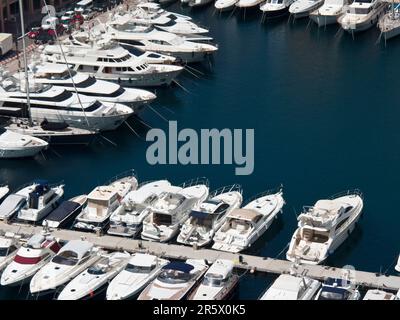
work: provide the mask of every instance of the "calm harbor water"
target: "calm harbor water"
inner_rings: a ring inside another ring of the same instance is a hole
[[[177,121],[179,129],[224,128],[255,128],[255,170],[251,176],[235,176],[232,165],[178,165],[150,166],[146,161],[145,153],[149,143],[145,141],[146,126],[130,121],[139,137],[132,133],[126,126],[105,136],[119,145],[113,146],[106,142],[90,147],[57,148],[46,153],[46,159],[40,157],[30,160],[0,161],[0,181],[5,181],[15,187],[37,177],[55,181],[64,180],[66,184],[66,198],[90,191],[94,186],[127,169],[135,168],[141,181],[165,177],[177,184],[194,177],[203,176],[210,178],[211,190],[227,184],[239,183],[243,186],[245,198],[283,183],[286,203],[283,214],[249,252],[263,256],[284,258],[285,248],[296,226],[296,215],[303,205],[310,205],[319,199],[350,188],[359,188],[364,192],[365,210],[359,225],[346,243],[329,259],[328,264],[335,266],[352,265],[359,269],[374,272],[387,271],[394,274],[393,263],[399,252],[397,237],[400,223],[397,206],[399,189],[400,132],[398,125],[400,110],[396,96],[398,89],[398,58],[400,54],[400,39],[391,40],[386,47],[374,44],[379,35],[376,28],[355,36],[355,41],[347,34],[337,33],[338,26],[318,30],[314,24],[307,28],[308,19],[290,24],[284,19],[260,24],[261,14],[246,14],[246,21],[237,11],[233,16],[213,14],[214,7],[191,11],[176,4],[168,8],[177,12],[190,13],[195,21],[209,28],[219,47],[211,67],[207,64],[194,66],[204,74],[198,79],[187,72],[178,80],[187,92],[177,86],[157,90],[158,100],[152,105],[165,119]],[[239,298],[255,300],[271,281],[271,277],[246,274],[241,280]],[[169,124],[149,108],[142,115],[143,122],[151,126],[167,130]],[[0,298],[26,298],[27,290],[0,288]]]

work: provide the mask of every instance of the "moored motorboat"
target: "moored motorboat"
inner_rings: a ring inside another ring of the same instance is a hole
[[[391,3],[390,5],[390,9],[382,16],[381,17],[378,22],[378,26],[381,32],[381,36],[385,41],[397,36],[400,34],[400,4],[398,3]]]
[[[317,264],[321,263],[339,247],[348,237],[355,227],[356,223],[360,217],[363,207],[363,202],[362,193],[358,190],[350,190],[333,196],[329,199],[318,200],[313,207],[307,206],[303,208],[303,212],[298,217],[298,227],[291,240],[286,256],[287,259],[293,262],[298,262],[308,264]]]
[[[308,17],[310,13],[318,8],[323,5],[324,0],[297,0],[291,4],[289,8],[289,12],[292,17],[296,19],[301,18]]]
[[[189,215],[189,219],[184,223],[177,239],[178,243],[199,247],[203,247],[211,242],[216,232],[222,225],[231,211],[240,207],[243,199],[242,194],[242,188],[238,185],[229,186],[223,187],[211,193],[208,200],[204,201],[194,208]]]
[[[20,247],[12,261],[5,269],[1,277],[0,284],[3,286],[14,286],[21,285],[30,281],[34,274],[37,272],[60,250],[61,246],[52,235],[39,233],[34,235],[24,244]]]
[[[239,281],[239,276],[233,272],[234,264],[231,260],[217,259],[211,266],[205,274],[203,280],[198,286],[189,296],[188,300],[226,300],[232,298],[238,285]]]
[[[283,198],[283,193],[281,188],[279,191],[268,191],[252,200],[241,209],[235,209],[228,215],[227,219],[220,229],[216,233],[213,239],[214,241],[212,248],[218,250],[236,253],[249,248],[270,226],[279,213],[281,213],[285,202]]]
[[[18,194],[25,196],[27,200],[26,204],[21,209],[18,213],[18,220],[36,223],[40,221],[44,218],[53,210],[57,207],[64,194],[64,184],[62,183],[51,185],[45,180],[36,180],[18,192]]]
[[[54,228],[60,228],[65,226],[73,219],[77,216],[87,201],[87,195],[80,195],[69,200],[62,202],[58,208],[53,211],[43,220],[42,225],[47,227]]]
[[[282,17],[288,14],[290,5],[295,1],[293,0],[267,0],[267,1],[261,4],[260,7],[261,12],[262,10],[263,19],[276,18]]]
[[[315,296],[317,292],[321,285],[319,281],[312,279],[308,277],[294,276],[295,275],[282,274],[272,284],[260,298],[260,300],[312,300]]]
[[[56,255],[33,276],[30,282],[30,292],[35,295],[40,294],[42,295],[53,292],[61,286],[66,284],[84,270],[96,262],[100,259],[99,250],[93,246],[93,244],[87,241],[79,240],[72,240],[62,247]]]
[[[4,159],[23,158],[32,157],[36,155],[48,147],[48,143],[41,139],[24,134],[21,134],[8,129],[0,128],[0,159]]]
[[[184,300],[190,293],[190,291],[198,281],[202,278],[208,267],[204,260],[187,259],[186,262],[172,262],[164,266],[159,274],[142,292],[139,296],[137,300]]]
[[[76,218],[73,227],[76,229],[85,231],[100,232],[106,231],[109,225],[109,219],[112,214],[120,205],[123,198],[132,190],[136,190],[138,183],[136,173],[132,170],[117,176],[110,181],[106,185],[99,186],[89,193],[87,197],[87,201],[81,212]]]
[[[57,298],[59,300],[75,300],[92,298],[105,290],[108,284],[126,265],[131,254],[124,252],[113,252],[113,253],[102,255],[98,261],[78,275],[65,286]]]
[[[184,184],[182,189],[175,187],[175,190],[164,192],[154,201],[150,207],[150,213],[145,219],[143,223],[143,229],[141,233],[141,239],[153,241],[166,242],[170,240],[178,233],[181,226],[189,217],[190,211],[197,205],[207,199],[209,193],[208,184],[208,180],[204,179],[195,179],[188,183]]]
[[[161,272],[163,267],[169,263],[169,261],[150,254],[137,253],[133,254],[125,268],[111,281],[107,289],[107,293],[106,294],[107,300],[121,300],[130,299],[138,296],[139,293]]]
[[[20,245],[19,241],[20,237],[12,233],[4,233],[6,234],[0,236],[0,275],[6,267],[14,258]]]
[[[377,289],[371,289],[369,290],[368,290],[363,298],[363,300],[399,300],[399,299],[396,294],[389,292]]]
[[[128,193],[118,208],[114,211],[110,217],[110,226],[107,232],[108,234],[129,237],[135,237],[141,230],[143,221],[150,212],[149,206],[153,203],[162,192],[167,192],[171,185],[168,180],[160,180],[140,184],[139,188]]]
[[[338,279],[328,278],[322,285],[321,289],[318,292],[314,300],[361,300],[361,295],[358,289],[354,287],[351,283],[343,279]]]
[[[322,6],[317,9],[313,11],[309,14],[311,20],[313,20],[319,27],[337,23],[337,19],[344,13],[348,4],[348,0],[325,0]]]
[[[364,31],[374,26],[378,22],[380,17],[384,14],[388,4],[379,0],[364,0],[362,1],[355,1],[348,6],[346,12],[338,18],[338,22],[344,30],[352,34],[359,32]]]

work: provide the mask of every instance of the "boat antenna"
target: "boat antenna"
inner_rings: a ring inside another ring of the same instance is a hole
[[[23,6],[23,1],[19,0],[20,15],[21,25],[22,43],[23,49],[24,71],[25,71],[25,87],[27,99],[28,120],[29,126],[32,127],[33,125],[31,114],[30,94],[29,83],[28,74],[27,63],[26,50],[25,33],[24,18],[23,11],[24,13]]]
[[[90,125],[81,101],[80,96],[78,92],[70,69],[66,59],[64,51],[60,42],[58,34],[57,29],[54,24],[54,30],[53,30],[62,55],[64,60],[65,65],[66,63],[68,73],[70,78],[75,92],[77,96],[78,102],[81,107],[87,125],[90,130]],[[47,14],[51,17],[51,14],[47,4],[46,0],[43,0]],[[23,0],[18,0],[21,1]]]

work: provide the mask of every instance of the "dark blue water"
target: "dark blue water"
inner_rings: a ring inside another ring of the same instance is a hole
[[[106,136],[117,143],[117,148],[105,142],[90,148],[75,148],[55,149],[59,155],[49,151],[44,159],[38,156],[35,160],[5,161],[0,162],[0,179],[16,186],[37,177],[43,177],[53,181],[64,180],[66,184],[66,198],[89,191],[96,185],[116,174],[130,168],[136,169],[141,181],[166,177],[175,184],[193,177],[202,176],[209,177],[212,189],[228,184],[239,183],[243,185],[245,198],[283,183],[286,206],[282,216],[249,252],[274,258],[285,248],[296,226],[295,212],[319,199],[350,188],[361,188],[365,197],[365,210],[359,225],[349,239],[328,261],[329,265],[340,266],[350,264],[359,269],[376,272],[387,270],[393,274],[393,263],[399,252],[397,232],[400,224],[397,205],[399,188],[400,132],[398,125],[400,110],[398,99],[398,58],[400,54],[400,39],[395,39],[386,46],[374,44],[379,35],[376,27],[354,38],[337,31],[337,26],[319,30],[314,26],[307,28],[308,19],[288,25],[286,19],[260,24],[260,14],[246,14],[246,21],[239,15],[213,15],[213,6],[190,13],[197,22],[209,28],[220,47],[211,67],[207,64],[194,66],[205,74],[199,79],[185,72],[178,80],[189,92],[176,87],[157,90],[158,98],[153,107],[167,119],[178,121],[179,128],[219,128],[255,128],[255,170],[251,176],[235,176],[233,165],[187,165],[151,166],[146,163],[145,153],[149,143],[145,142],[146,126],[131,122],[140,138],[125,127]],[[271,278],[258,275],[246,275],[242,278],[239,297],[244,298],[256,298],[266,287]],[[149,109],[142,116],[144,123],[167,130],[168,123]],[[25,299],[26,291],[17,296],[17,291],[0,289],[0,297]],[[169,8],[174,11],[188,13],[190,9],[183,9],[177,4]]]

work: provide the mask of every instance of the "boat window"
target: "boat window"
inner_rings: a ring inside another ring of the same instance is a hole
[[[66,100],[71,98],[73,95],[70,91],[64,90],[59,94],[55,96],[49,97],[40,97],[32,96],[31,98],[32,100],[41,101],[47,101],[58,102],[62,102]]]
[[[225,282],[221,275],[215,274],[209,274],[205,276],[202,282],[202,284],[206,286],[217,287],[222,287]]]
[[[350,294],[347,290],[340,288],[323,288],[319,297],[318,300],[347,300]]]
[[[174,20],[171,19],[170,21],[162,25],[163,26],[169,27],[173,26],[177,24]]]
[[[10,254],[16,250],[17,248],[15,246],[12,246],[8,247],[0,247],[0,257],[4,257]]]
[[[341,228],[343,225],[344,224],[347,222],[350,217],[348,217],[343,220],[336,226],[335,231]]]
[[[134,273],[138,273],[147,274],[151,272],[155,267],[154,265],[150,266],[139,266],[131,264],[128,264],[125,268],[126,271]]]
[[[226,212],[226,211],[230,206],[228,204],[224,203],[220,205],[214,212],[216,214],[221,214],[225,212]]]
[[[24,264],[31,265],[39,263],[42,259],[42,257],[27,257],[21,256],[17,254],[14,259],[15,262],[20,264]]]
[[[193,276],[189,273],[182,272],[177,270],[163,270],[157,278],[160,282],[163,282],[169,284],[175,284],[184,283],[190,281]]]
[[[53,257],[52,262],[56,264],[71,266],[73,266],[77,264],[78,262],[78,257],[76,253],[72,251],[65,251]]]
[[[153,222],[157,225],[170,225],[172,222],[172,216],[168,214],[158,213],[157,212],[153,214]]]
[[[354,206],[350,206],[346,207],[346,208],[344,212],[347,213],[354,208],[352,207]]]
[[[87,272],[89,273],[87,274],[94,275],[101,275],[106,273],[106,272],[105,268],[100,267],[95,265],[96,266],[89,267]]]

